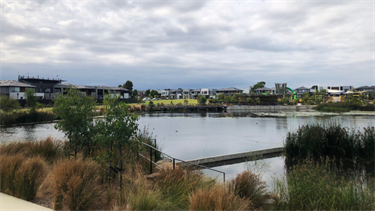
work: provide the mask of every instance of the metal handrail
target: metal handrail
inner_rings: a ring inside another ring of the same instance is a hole
[[[167,171],[156,163],[151,160],[143,155],[139,153],[137,154],[149,161],[156,165],[158,167],[166,172],[167,172]]]
[[[206,169],[220,173],[224,174],[223,175],[223,181],[225,185],[225,172],[224,172],[207,167],[202,165],[196,164],[186,161],[176,158],[173,157],[165,153],[150,145],[143,142],[140,142],[143,144],[167,156],[168,157],[173,159],[173,171],[175,168],[175,160],[179,161],[193,165],[200,167],[203,167],[201,168]],[[143,154],[142,157],[144,157]]]

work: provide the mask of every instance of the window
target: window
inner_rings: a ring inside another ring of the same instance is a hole
[[[50,88],[46,88],[45,91],[45,93],[50,93],[51,91],[51,89]]]
[[[20,92],[20,87],[9,87],[11,88],[11,92]]]

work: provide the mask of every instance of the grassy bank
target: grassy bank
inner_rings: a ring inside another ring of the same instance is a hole
[[[14,124],[24,124],[29,123],[42,122],[51,121],[56,119],[56,115],[54,113],[50,112],[40,111],[36,111],[38,112],[15,112],[9,113],[1,112],[0,117],[0,125],[6,125],[6,126]]]
[[[340,112],[359,111],[375,111],[375,105],[370,105],[372,104],[366,105],[362,105],[358,103],[353,103],[351,104],[347,102],[337,102],[335,103],[325,103],[319,104],[312,109],[314,109],[318,111],[325,112]]]

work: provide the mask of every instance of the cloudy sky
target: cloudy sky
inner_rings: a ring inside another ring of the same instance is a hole
[[[168,88],[218,88],[231,87],[246,88],[259,81],[265,81],[267,87],[273,87],[275,82],[285,82],[292,88],[317,84],[326,85],[374,85],[374,0],[360,1],[262,1],[240,0],[209,1],[197,0],[145,0],[133,1],[111,0],[87,0],[75,1],[53,0],[12,1],[2,0],[1,5],[1,79],[16,80],[18,74],[50,78],[58,76],[71,84],[116,86],[130,79],[137,90]]]

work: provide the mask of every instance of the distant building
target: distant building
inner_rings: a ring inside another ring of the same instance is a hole
[[[303,86],[300,87],[293,90],[295,91],[298,98],[302,98],[304,92],[305,93],[310,93],[310,89]]]
[[[26,97],[24,95],[26,90],[31,89],[35,90],[36,86],[31,85],[26,83],[18,82],[20,81],[10,80],[1,80],[0,83],[0,93],[1,95],[5,95],[11,97],[11,98],[20,100],[22,99],[26,99]],[[43,93],[37,93],[36,96],[40,99],[42,99],[44,95]]]
[[[242,94],[243,90],[241,89],[239,89],[234,87],[230,87],[228,88],[224,88],[216,90],[216,94],[232,95],[235,94]]]

